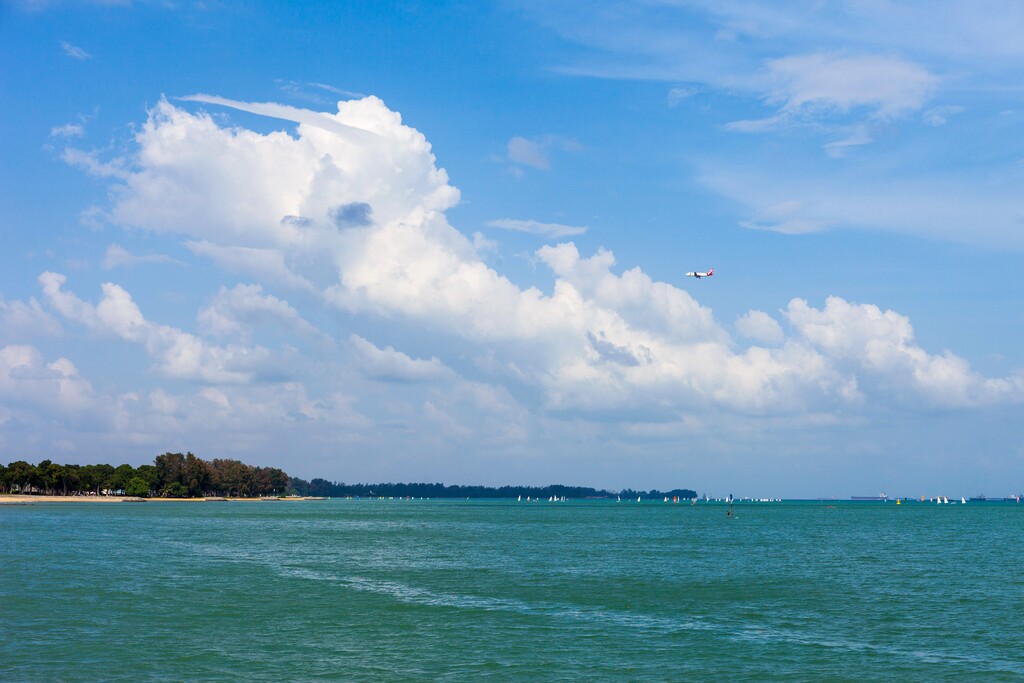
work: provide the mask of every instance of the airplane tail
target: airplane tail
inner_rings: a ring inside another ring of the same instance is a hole
[[[712,276],[713,274],[714,269],[712,268],[710,268],[707,273],[707,276]]]

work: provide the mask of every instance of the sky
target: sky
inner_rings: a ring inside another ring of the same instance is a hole
[[[691,488],[710,495],[793,497],[1009,495],[1024,490],[1024,46],[1024,6],[1011,2],[656,0],[637,1],[323,2],[7,0],[0,10],[0,460],[143,464],[167,450],[279,467],[296,476],[351,482],[420,481],[484,485],[561,483],[606,488]],[[715,276],[697,280],[684,273],[711,268]]]

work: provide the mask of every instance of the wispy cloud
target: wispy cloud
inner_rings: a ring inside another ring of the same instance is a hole
[[[672,108],[676,107],[685,100],[692,97],[700,92],[700,89],[695,87],[674,87],[669,90],[667,97],[667,105]]]
[[[327,84],[312,82],[303,82],[281,79],[277,79],[276,82],[281,91],[292,98],[320,104],[328,104],[336,102],[340,99],[360,99],[367,96],[363,93],[346,90]]]
[[[769,60],[767,67],[770,77],[769,101],[780,104],[783,112],[806,114],[832,110],[843,112],[859,107],[867,108],[873,117],[887,118],[919,110],[938,86],[940,79],[922,66],[899,58],[868,55],[862,56],[851,56],[835,53],[816,53]]]
[[[966,111],[965,107],[957,105],[945,105],[929,109],[923,112],[922,117],[925,122],[933,126],[940,126],[945,125],[950,117]]]
[[[117,159],[107,162],[100,161],[98,152],[81,150],[76,148],[68,147],[61,153],[61,158],[64,162],[81,169],[94,176],[107,178],[111,177],[126,180],[130,174],[124,167],[124,159]]]
[[[263,116],[291,121],[296,123],[309,125],[326,130],[342,137],[352,139],[375,135],[372,131],[351,125],[342,123],[330,114],[269,102],[246,102],[205,94],[196,94],[177,98],[181,100],[223,106]]]
[[[850,149],[859,146],[870,144],[872,141],[872,137],[865,126],[855,126],[846,136],[838,140],[825,144],[824,148],[829,157],[836,158],[842,158],[846,156]]]
[[[574,153],[582,151],[585,147],[575,140],[555,135],[545,135],[534,138],[527,138],[520,136],[515,136],[508,141],[507,148],[507,158],[513,163],[532,167],[541,170],[551,170],[550,151],[555,150]]]
[[[109,270],[120,267],[132,267],[145,264],[156,263],[179,265],[184,265],[182,262],[167,255],[157,254],[134,255],[119,245],[115,244],[110,244],[107,249],[101,266],[106,270]]]
[[[510,139],[507,146],[509,160],[513,162],[530,166],[542,170],[550,170],[550,163],[544,145],[537,142],[521,137],[517,136]]]
[[[65,54],[74,59],[82,61],[90,59],[91,55],[83,49],[66,41],[60,41],[60,45]]]
[[[80,137],[84,135],[84,126],[80,124],[73,124],[69,123],[64,125],[51,128],[50,135],[51,137],[60,138]]]
[[[364,375],[375,380],[405,383],[416,382],[428,382],[453,377],[454,373],[435,356],[427,360],[414,358],[389,346],[381,348],[357,334],[351,334],[348,341],[358,368]]]
[[[527,233],[555,239],[583,234],[588,230],[588,226],[572,226],[554,223],[543,223],[533,220],[498,219],[487,223],[488,227]]]
[[[1003,179],[966,173],[937,175],[926,172],[917,172],[897,179],[887,176],[868,178],[838,168],[809,177],[799,171],[784,171],[773,165],[735,163],[733,168],[708,166],[699,176],[700,182],[710,189],[736,202],[749,217],[738,222],[742,227],[791,234],[801,234],[836,228],[880,230],[931,237],[955,242],[1017,250],[1024,249],[1024,236],[1020,229],[1020,216],[1024,216],[1024,203],[1015,187]]]

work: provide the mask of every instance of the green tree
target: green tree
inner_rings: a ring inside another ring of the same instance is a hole
[[[124,489],[126,496],[145,497],[150,494],[150,483],[143,478],[138,476],[134,476],[125,483]]]
[[[19,492],[25,493],[37,478],[36,467],[25,461],[16,461],[8,464],[7,478],[9,489],[13,491],[14,487],[17,487]]]
[[[252,478],[254,468],[237,460],[227,459],[214,459],[211,464],[214,471],[213,477],[216,484],[216,491],[222,495],[244,497],[253,495]]]
[[[114,467],[109,464],[97,464],[88,466],[91,470],[92,476],[92,480],[90,489],[99,495],[103,489],[110,488],[107,484],[109,480],[115,471]]]
[[[183,484],[187,490],[190,497],[198,497],[203,495],[207,491],[211,490],[211,484],[213,477],[213,470],[210,464],[189,452],[185,457],[183,468]]]
[[[114,471],[108,478],[105,484],[106,488],[114,492],[126,490],[127,484],[130,480],[136,476],[135,468],[128,464],[123,464],[114,469]]]
[[[188,491],[182,483],[178,482],[172,482],[164,487],[161,492],[162,497],[169,498],[184,498],[188,496]]]
[[[144,480],[148,485],[150,491],[157,491],[159,488],[159,473],[157,469],[154,465],[140,465],[136,471],[136,476]]]
[[[45,459],[36,466],[35,480],[33,482],[33,486],[40,489],[47,495],[52,494],[54,489],[59,466],[54,463],[49,459]]]
[[[66,497],[71,492],[79,491],[79,466],[75,465],[60,465],[54,467],[52,470],[54,478],[54,488]]]
[[[289,477],[284,471],[277,468],[262,468],[262,471],[266,473],[272,493],[279,495],[289,492],[291,488],[291,482]]]
[[[183,485],[185,457],[182,453],[166,453],[156,456],[154,463],[159,475],[159,483],[162,490],[174,483],[178,483]]]

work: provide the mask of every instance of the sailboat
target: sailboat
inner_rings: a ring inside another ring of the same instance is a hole
[[[967,502],[964,497],[961,497],[961,504],[965,505]]]
[[[521,502],[522,498],[521,499],[521,495],[519,495],[517,501],[517,502]]]
[[[943,502],[944,504],[948,504],[949,502],[947,497],[943,496]]]

